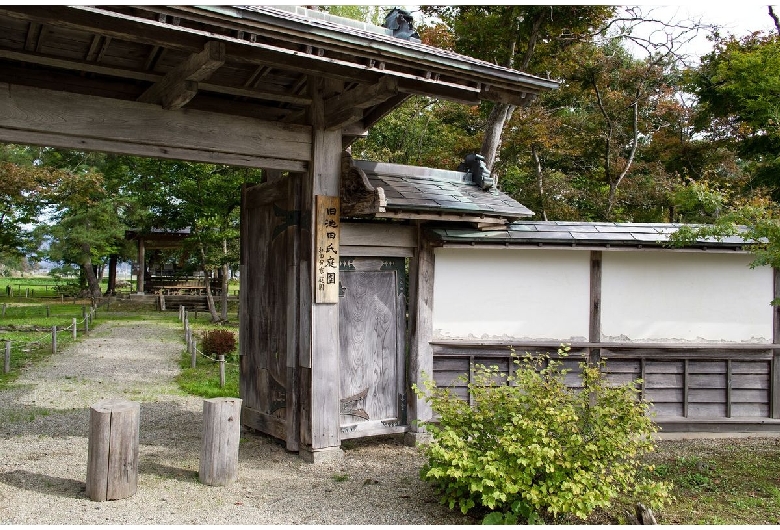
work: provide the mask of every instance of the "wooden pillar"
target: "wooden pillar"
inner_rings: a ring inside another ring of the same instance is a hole
[[[139,236],[138,243],[138,264],[137,287],[137,294],[143,294],[145,290],[144,282],[145,280],[145,246],[144,239]]]
[[[300,198],[301,224],[300,253],[301,257],[299,290],[299,361],[301,365],[301,383],[307,379],[310,384],[310,392],[302,387],[302,417],[305,413],[309,418],[301,418],[302,438],[309,443],[308,447],[301,447],[300,454],[307,461],[316,462],[340,455],[339,378],[339,315],[337,303],[314,303],[315,223],[315,195],[340,196],[339,182],[342,147],[341,130],[325,130],[325,111],[320,78],[309,77],[308,85],[312,101],[310,112],[312,131],[312,153],[309,177],[303,181]]]
[[[422,226],[418,221],[417,248],[415,258],[410,264],[410,328],[409,332],[410,346],[408,402],[408,419],[411,430],[410,436],[407,437],[407,443],[411,445],[420,441],[415,433],[424,433],[425,429],[415,422],[432,419],[432,409],[424,399],[418,398],[411,388],[412,383],[424,389],[424,377],[433,377],[433,352],[430,343],[433,338],[433,301],[434,279],[434,249],[422,234]]]
[[[594,343],[601,343],[601,303],[602,281],[602,251],[591,251],[590,256],[590,300],[589,323],[589,342]],[[588,361],[592,364],[597,364],[600,360],[601,349],[593,347],[589,349]]]
[[[117,270],[118,254],[111,254],[109,260],[109,269],[108,280],[107,295],[114,295],[116,290],[116,278]]]
[[[233,398],[214,398],[203,401],[203,435],[199,467],[199,481],[204,484],[215,486],[225,486],[234,482],[238,476],[238,459],[240,435],[240,429],[241,399]]]
[[[140,404],[122,399],[107,399],[92,406],[90,412],[90,422],[88,444],[88,458],[86,484],[86,492],[90,499],[96,501],[115,500],[129,497],[136,494],[138,471]]]

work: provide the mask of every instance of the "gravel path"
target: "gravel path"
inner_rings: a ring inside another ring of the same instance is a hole
[[[416,449],[403,446],[396,438],[354,442],[345,447],[345,457],[340,463],[307,464],[269,437],[245,432],[240,446],[239,481],[228,487],[207,487],[197,481],[202,420],[202,399],[183,395],[173,381],[183,346],[176,326],[152,321],[102,323],[91,335],[22,374],[10,389],[0,392],[0,524],[462,524],[475,522],[439,505],[430,487],[417,478],[423,459]],[[131,498],[101,503],[90,501],[85,493],[89,406],[112,396],[141,402],[140,446],[138,492]]]

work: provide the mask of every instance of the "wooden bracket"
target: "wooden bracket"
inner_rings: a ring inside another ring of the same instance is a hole
[[[214,41],[209,41],[201,52],[193,54],[166,74],[163,78],[148,89],[138,98],[138,102],[160,104],[165,108],[169,110],[183,107],[196,95],[198,87],[197,82],[208,79],[218,68],[224,64],[226,55],[224,42]]]

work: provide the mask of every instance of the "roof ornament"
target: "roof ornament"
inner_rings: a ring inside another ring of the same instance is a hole
[[[399,8],[395,8],[386,15],[383,27],[392,30],[393,36],[401,39],[420,42],[420,38],[413,25],[413,18],[410,12]]]
[[[466,156],[464,161],[458,166],[457,171],[465,172],[470,175],[472,180],[477,186],[483,190],[488,190],[494,186],[494,180],[489,171],[486,165],[484,157],[479,154],[473,153]]]

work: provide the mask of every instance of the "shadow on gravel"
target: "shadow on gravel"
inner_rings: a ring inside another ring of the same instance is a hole
[[[26,471],[21,470],[9,471],[11,472],[0,473],[0,482],[17,488],[49,495],[68,498],[86,498],[86,486],[85,482]]]
[[[150,461],[149,457],[139,457],[139,475],[144,474],[148,474],[155,475],[161,478],[179,480],[177,481],[188,482],[198,481],[198,471],[180,468],[162,464],[158,462]]]

